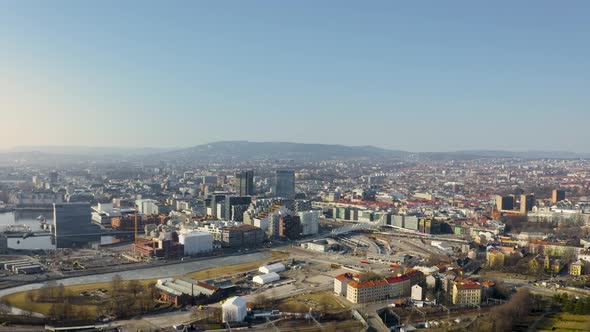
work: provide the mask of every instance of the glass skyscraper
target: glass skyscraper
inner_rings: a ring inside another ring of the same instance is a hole
[[[275,196],[289,199],[293,199],[295,196],[295,172],[292,170],[276,170],[275,189]]]
[[[236,191],[239,196],[251,196],[255,195],[254,190],[253,171],[245,171],[236,174]]]

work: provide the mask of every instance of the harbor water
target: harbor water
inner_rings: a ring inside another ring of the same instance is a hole
[[[28,250],[41,249],[46,250],[68,248],[96,248],[100,245],[110,244],[119,242],[120,237],[102,235],[59,238],[47,235],[37,236],[24,238],[8,238],[8,247],[12,249],[24,249]],[[16,210],[18,211],[0,213],[0,230],[4,231],[8,228],[30,228],[30,231],[35,232],[41,231],[41,220],[43,219],[48,223],[52,224],[53,220],[52,211],[30,211]]]

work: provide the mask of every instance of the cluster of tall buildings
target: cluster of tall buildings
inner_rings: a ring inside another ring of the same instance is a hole
[[[495,200],[496,202],[496,209],[500,212],[515,212],[518,205],[518,212],[524,215],[533,210],[533,208],[536,204],[535,193],[525,194],[524,193],[519,196],[519,204],[517,204],[517,196],[515,195],[501,196],[503,195],[497,195]],[[561,201],[565,200],[565,191],[557,189],[553,189],[551,199],[551,204],[556,204]]]
[[[511,195],[505,196],[498,195],[496,198],[496,207],[498,211],[503,212],[512,212],[516,211],[517,204],[517,200],[515,195]],[[520,195],[520,204],[518,212],[522,214],[526,214],[527,212],[531,211],[535,204],[535,195],[531,193],[532,194],[524,194]]]
[[[150,170],[118,169],[114,171],[97,169],[58,173],[51,170],[44,173],[37,171],[31,174],[33,181],[31,188],[14,188],[1,196],[17,209],[52,209],[53,219],[47,226],[57,238],[66,239],[82,238],[87,235],[100,236],[101,229],[106,227],[129,231],[149,225],[162,225],[169,222],[172,211],[188,219],[210,221],[214,220],[232,222],[224,226],[212,227],[212,233],[223,247],[243,247],[260,245],[265,239],[287,238],[292,239],[318,232],[321,211],[314,211],[309,201],[296,200],[295,171],[291,169],[278,169],[271,172],[264,172],[265,178],[255,178],[253,170],[246,169],[239,172],[224,170],[217,173],[170,168],[162,169],[158,167]],[[280,202],[278,207],[266,206],[259,211],[252,213],[269,198]],[[244,224],[244,215],[251,220]],[[231,182],[232,172],[235,178]]]
[[[256,202],[252,203],[244,214],[244,223],[255,226],[263,230],[270,239],[287,238],[293,239],[302,236],[316,234],[319,230],[319,220],[322,212],[318,210],[311,210],[311,203],[307,201],[294,200],[296,201],[274,198],[272,199],[257,199]]]
[[[295,172],[292,170],[276,170],[274,180],[273,196],[288,199],[295,199]],[[256,196],[256,190],[254,182],[254,173],[250,170],[240,172],[235,175],[235,191],[238,196]]]

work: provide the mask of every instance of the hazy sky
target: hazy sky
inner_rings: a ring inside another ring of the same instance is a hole
[[[299,1],[17,1],[0,1],[0,148],[22,145],[64,145],[181,147],[221,140],[287,141],[362,145],[366,144],[416,151],[439,151],[463,149],[553,149],[590,152],[590,1]]]

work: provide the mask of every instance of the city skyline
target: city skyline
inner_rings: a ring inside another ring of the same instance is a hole
[[[589,113],[590,53],[590,2],[537,0],[480,2],[464,0],[418,2],[329,0],[271,1],[128,0],[124,1],[23,0],[0,2],[0,298],[3,326],[12,330],[188,331],[221,330],[407,331],[411,330],[544,331],[566,328],[590,331],[590,146]]]
[[[546,1],[486,5],[460,1],[428,5],[375,2],[370,6],[341,1],[282,3],[255,1],[246,4],[177,2],[177,6],[146,2],[80,4],[66,1],[46,2],[0,3],[1,30],[0,83],[1,116],[0,151],[19,146],[151,147],[173,149],[220,141],[247,140],[374,146],[416,152],[440,152],[479,149],[517,151],[536,150],[590,152],[585,142],[590,136],[584,125],[590,120],[590,97],[585,91],[590,63],[588,4],[577,0],[568,6]]]

